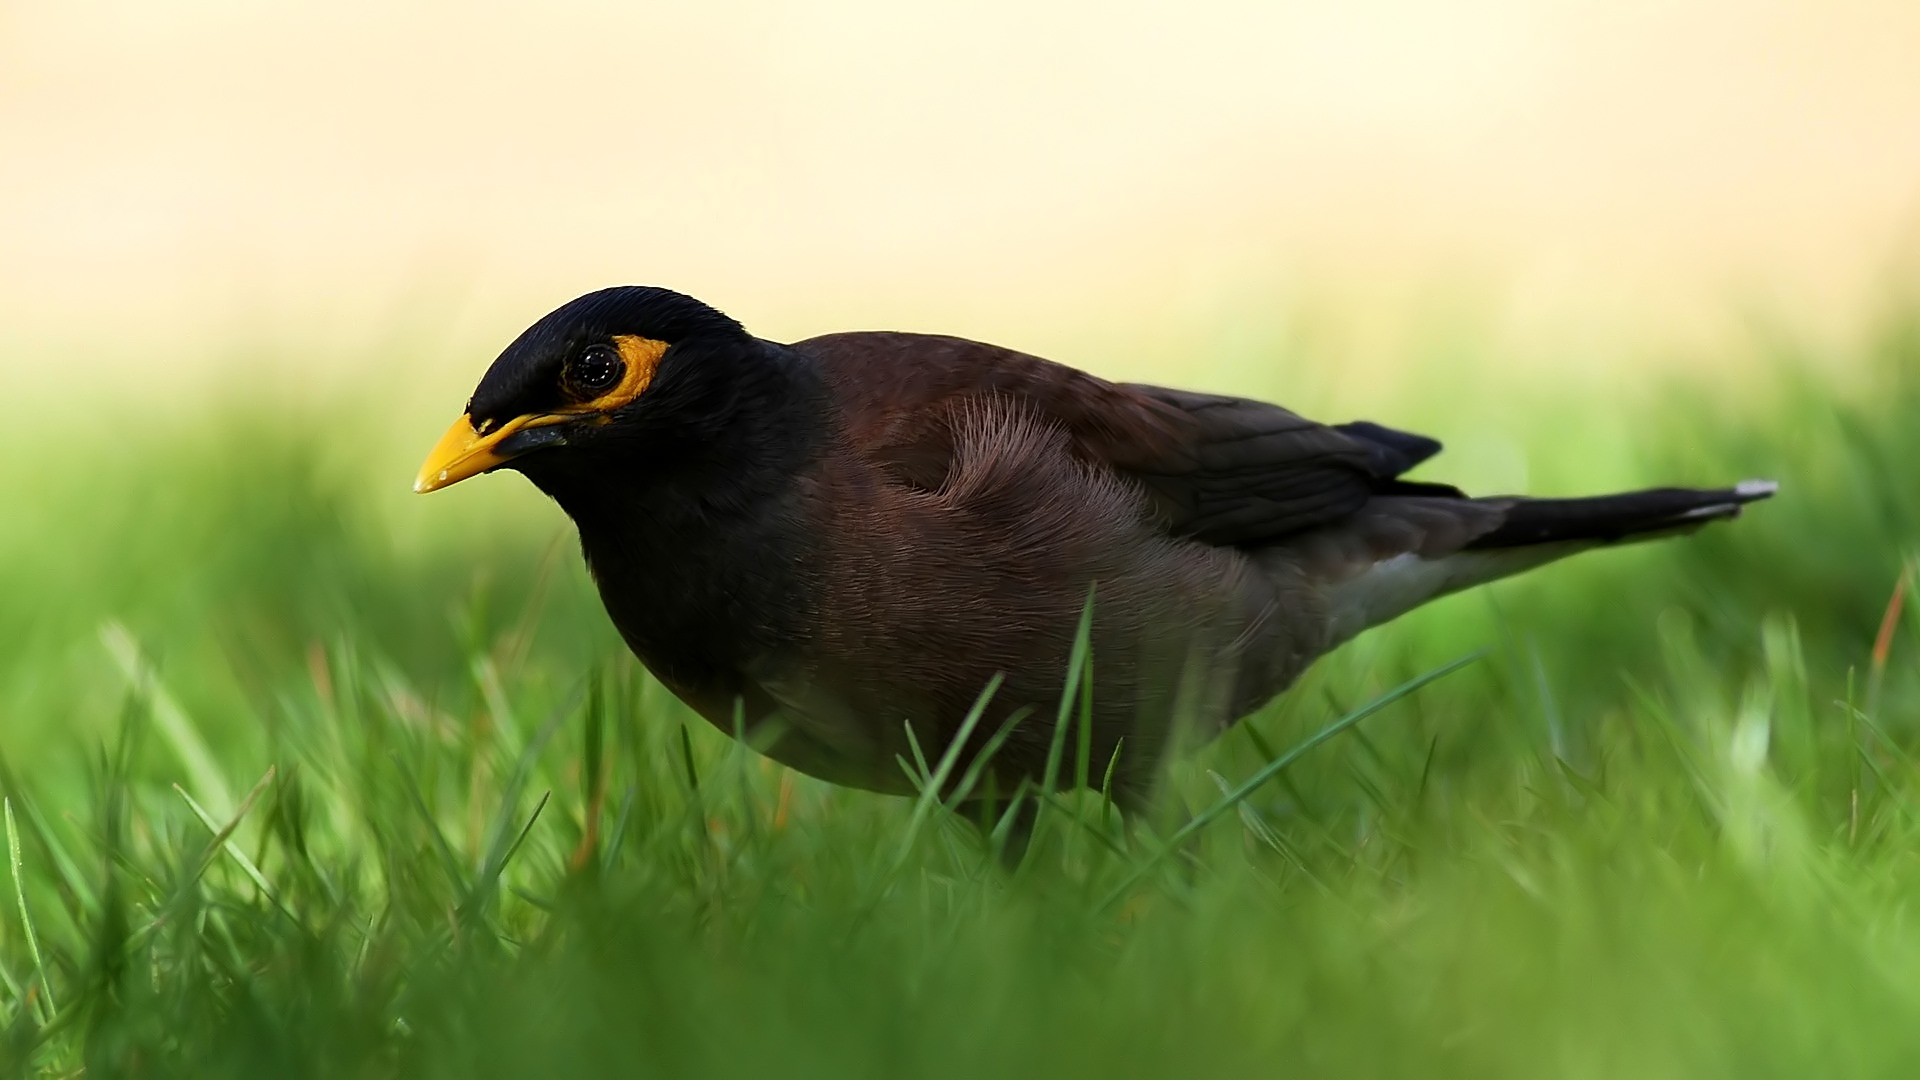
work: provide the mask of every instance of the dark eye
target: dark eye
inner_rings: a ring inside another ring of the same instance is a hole
[[[625,364],[616,349],[607,344],[596,344],[587,347],[574,357],[563,370],[562,381],[565,388],[572,396],[582,400],[590,400],[612,389],[619,384],[625,373]]]

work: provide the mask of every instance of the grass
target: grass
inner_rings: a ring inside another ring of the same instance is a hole
[[[7,1073],[63,1076],[986,1075],[1895,1075],[1920,1057],[1920,924],[1920,627],[1913,595],[1920,450],[1920,309],[1897,312],[1843,386],[1785,347],[1752,358],[1749,388],[1734,399],[1676,380],[1607,408],[1541,388],[1492,395],[1492,371],[1460,369],[1457,392],[1381,416],[1445,436],[1483,425],[1519,439],[1553,490],[1774,475],[1783,497],[1698,538],[1596,555],[1424,610],[1341,651],[1251,722],[1171,766],[1163,815],[1128,835],[1096,795],[1050,801],[1026,863],[1008,875],[974,831],[931,805],[837,790],[772,766],[699,722],[630,661],[606,624],[556,512],[507,477],[414,503],[396,494],[431,423],[393,452],[348,403],[208,408],[187,421],[85,416],[33,443],[0,490],[0,770],[11,874],[0,910],[0,1057]],[[1478,661],[1394,700],[1394,688],[1481,649]]]

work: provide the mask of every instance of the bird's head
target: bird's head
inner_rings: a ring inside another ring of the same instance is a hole
[[[738,323],[695,299],[657,287],[625,286],[601,290],[570,301],[533,324],[500,354],[474,391],[466,410],[429,454],[415,482],[414,491],[424,494],[552,448],[588,446],[620,428],[643,422],[651,395],[672,376],[676,360],[703,345],[727,346],[752,341]]]

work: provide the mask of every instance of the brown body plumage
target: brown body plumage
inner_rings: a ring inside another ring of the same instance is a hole
[[[1091,596],[1093,759],[1125,802],[1145,795],[1178,715],[1215,730],[1279,694],[1311,661],[1356,633],[1435,597],[1601,543],[1693,528],[1772,492],[1762,483],[1710,491],[1669,489],[1587,500],[1469,499],[1453,488],[1399,479],[1439,444],[1371,424],[1323,426],[1262,402],[1113,383],[1021,353],[954,338],[896,333],[835,334],[786,346],[754,339],[713,309],[664,290],[625,288],[588,295],[545,317],[504,352],[422,474],[423,491],[502,464],[522,471],[572,515],[610,616],[641,661],[702,715],[731,734],[739,721],[772,757],[837,783],[904,794],[907,724],[928,756],[943,753],[991,680],[1002,679],[975,731],[976,748],[1009,717],[1022,716],[990,764],[996,790],[1041,779],[1078,624]]]

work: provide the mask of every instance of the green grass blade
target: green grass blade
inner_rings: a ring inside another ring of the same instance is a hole
[[[191,787],[201,792],[217,814],[231,813],[234,803],[233,795],[211,749],[192,720],[161,683],[157,672],[129,631],[118,622],[109,622],[100,629],[101,640],[133,690],[148,700],[152,719],[186,769]]]
[[[463,894],[469,887],[464,868],[446,837],[439,820],[428,804],[414,777],[396,754],[389,759],[400,779],[411,805],[427,828],[435,850],[448,881]]]
[[[0,802],[4,809],[9,854],[16,899],[26,939],[44,997],[41,1012],[42,1023],[50,1021],[58,1012],[49,974],[26,896],[24,878],[22,850],[10,795]]]
[[[234,861],[244,874],[277,909],[298,925],[298,920],[281,901],[277,892],[269,883],[257,865],[231,837],[228,829],[229,836],[221,842],[221,847]],[[207,829],[216,836],[222,832],[219,822],[193,799],[191,795],[176,783],[172,788]],[[236,815],[235,824],[276,776],[276,767],[270,767],[265,775],[255,784],[243,801],[242,814]]]
[[[499,794],[500,805],[488,830],[487,846],[478,870],[476,886],[497,876],[504,863],[505,853],[513,835],[513,825],[518,798],[531,777],[540,754],[561,728],[566,720],[581,703],[585,687],[578,685],[562,704],[553,710],[532,739],[521,745],[517,753],[512,772]]]
[[[1062,759],[1075,703],[1081,691],[1083,670],[1088,664],[1091,651],[1091,629],[1096,591],[1090,587],[1080,617],[1071,649],[1042,778],[1042,790],[1050,792],[1056,789]]]
[[[1416,692],[1420,689],[1475,662],[1485,655],[1484,650],[1462,657],[1398,686],[1328,725],[1258,771],[1170,835],[1163,845],[1135,868],[1098,906],[1102,909],[1112,906],[1162,861],[1176,851],[1184,841],[1230,810],[1307,753],[1391,704]]]
[[[916,801],[895,860],[896,866],[904,863],[916,842],[921,829],[935,807],[942,804],[942,792],[967,742],[991,701],[1004,681],[1004,677],[996,673],[976,699],[931,775],[927,777]],[[912,730],[909,726],[908,735],[912,739]]]
[[[470,920],[491,901],[492,889],[522,846],[550,800],[551,790],[543,793],[530,815],[511,843],[501,855],[497,863],[491,863],[476,882],[467,899],[458,910],[458,920],[463,923]]]
[[[81,911],[90,915],[99,912],[99,900],[95,888],[82,871],[40,810],[36,802],[28,797],[4,754],[0,754],[0,790],[15,792],[19,800],[19,810],[31,839],[41,845],[49,856],[62,888],[72,895]]]

